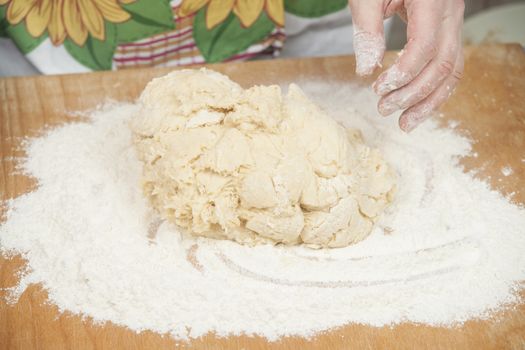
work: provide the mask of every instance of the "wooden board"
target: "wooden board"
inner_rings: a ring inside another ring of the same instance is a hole
[[[259,337],[241,337],[219,338],[210,334],[185,345],[151,332],[137,334],[125,328],[113,325],[95,326],[77,316],[58,313],[55,306],[45,304],[46,292],[34,285],[26,291],[16,305],[9,306],[0,301],[0,349],[171,349],[178,347],[205,349],[348,349],[352,348],[417,349],[437,348],[484,349],[525,349],[525,304],[500,313],[490,321],[470,321],[458,328],[440,328],[405,323],[394,327],[375,328],[354,323],[322,334],[310,340],[289,336],[271,344]],[[463,162],[467,169],[479,169],[478,177],[489,178],[491,185],[506,194],[514,193],[511,200],[525,205],[525,55],[518,45],[474,47],[466,49],[466,69],[464,79],[454,95],[442,109],[443,121],[454,120],[460,121],[459,128],[475,140],[474,149],[478,154],[477,158],[464,158]],[[38,134],[44,125],[54,125],[71,120],[68,112],[92,108],[108,98],[133,101],[151,78],[165,74],[171,69],[144,69],[140,70],[57,76],[0,79],[0,191],[2,199],[12,198],[30,190],[34,185],[31,180],[15,174],[12,158],[21,155],[18,145],[21,137]],[[321,78],[326,80],[355,81],[353,57],[336,57],[295,60],[267,61],[212,66],[217,70],[225,73],[246,86],[256,83],[266,84],[305,78]],[[16,285],[16,272],[25,262],[19,257],[8,259],[0,257],[0,297],[5,296],[1,289]],[[503,166],[510,166],[515,172],[506,178],[501,172]],[[386,58],[387,66],[396,58],[395,53],[388,53]],[[369,85],[371,79],[359,81]]]

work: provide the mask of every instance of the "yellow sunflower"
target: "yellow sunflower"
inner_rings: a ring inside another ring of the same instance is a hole
[[[284,7],[283,0],[183,0],[177,12],[177,16],[184,17],[196,12],[203,7],[208,4],[206,12],[206,25],[208,29],[211,29],[225,20],[232,10],[239,19],[243,27],[250,27],[258,18],[264,9],[271,20],[278,26],[284,26]]]
[[[68,37],[75,43],[80,46],[84,45],[89,33],[93,37],[101,40],[105,40],[105,20],[114,23],[120,23],[127,20],[132,16],[121,7],[119,3],[129,4],[137,0],[0,0],[0,5],[9,4],[7,8],[6,17],[10,24],[15,25],[25,19],[26,28],[30,35],[37,37],[43,34],[46,29],[53,44],[58,46]]]

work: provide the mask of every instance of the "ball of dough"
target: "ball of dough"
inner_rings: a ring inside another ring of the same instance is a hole
[[[165,218],[197,236],[232,240],[247,244],[264,243],[305,244],[311,247],[342,247],[362,240],[371,232],[374,222],[392,199],[395,187],[395,175],[377,151],[366,146],[357,130],[347,129],[329,117],[305,96],[298,86],[291,84],[285,97],[278,86],[254,86],[245,90],[225,76],[209,69],[176,71],[149,83],[140,98],[141,110],[132,123],[138,155],[144,164],[143,183],[145,193],[153,207]]]

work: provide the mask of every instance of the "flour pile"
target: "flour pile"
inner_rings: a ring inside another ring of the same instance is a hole
[[[462,171],[457,159],[470,153],[470,142],[450,129],[440,129],[432,122],[427,122],[408,136],[398,130],[395,120],[378,118],[374,112],[374,98],[371,93],[348,85],[320,82],[306,82],[300,87],[332,116],[349,126],[361,129],[366,143],[379,149],[398,175],[398,191],[395,198],[366,240],[346,248],[317,250],[307,248],[264,245],[248,247],[231,242],[184,236],[168,223],[159,221],[150,210],[140,188],[141,166],[132,144],[132,136],[127,126],[131,116],[138,112],[138,106],[126,104],[108,106],[92,113],[89,121],[62,126],[29,143],[23,169],[39,181],[39,189],[10,201],[6,220],[0,228],[0,242],[5,255],[20,253],[28,260],[28,269],[11,293],[13,302],[29,284],[40,283],[48,292],[50,301],[63,310],[92,317],[96,321],[111,321],[138,331],[151,330],[183,339],[213,332],[220,336],[243,333],[260,335],[272,339],[287,335],[309,336],[323,330],[353,322],[378,326],[408,321],[437,325],[449,325],[469,319],[489,317],[495,309],[520,301],[517,292],[525,275],[525,210],[509,203],[502,195]]]

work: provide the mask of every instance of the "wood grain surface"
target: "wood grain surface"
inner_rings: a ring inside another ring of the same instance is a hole
[[[495,315],[493,319],[486,321],[473,320],[455,328],[442,328],[406,323],[392,327],[376,328],[355,323],[323,333],[311,339],[289,337],[270,343],[263,338],[246,336],[218,338],[211,334],[187,343],[180,343],[168,337],[151,332],[136,333],[109,323],[103,326],[96,325],[75,315],[59,314],[55,306],[46,304],[46,292],[38,286],[31,286],[14,306],[0,300],[0,349],[163,349],[184,348],[207,349],[353,349],[361,348],[398,349],[525,349],[525,304],[516,305]],[[493,45],[465,49],[466,61],[464,78],[453,96],[441,110],[443,124],[453,119],[459,122],[458,129],[474,140],[474,150],[479,156],[462,159],[467,170],[476,169],[478,176],[489,181],[492,186],[508,196],[516,203],[525,204],[525,54],[520,46]],[[13,78],[0,80],[0,191],[2,199],[12,198],[31,190],[35,184],[31,180],[16,173],[13,158],[23,155],[20,145],[22,137],[38,135],[43,128],[73,120],[71,112],[93,108],[108,99],[133,101],[151,78],[165,74],[172,69],[139,69],[126,71],[57,76]],[[360,80],[353,74],[355,63],[353,56],[294,60],[263,61],[212,66],[245,86],[313,78],[338,81],[358,81],[363,84],[370,84],[371,79]],[[0,258],[0,299],[7,294],[3,289],[17,284],[16,273],[25,265],[21,257]],[[513,175],[506,177],[500,172],[505,165],[513,168]],[[386,67],[396,58],[395,53],[387,53]]]

